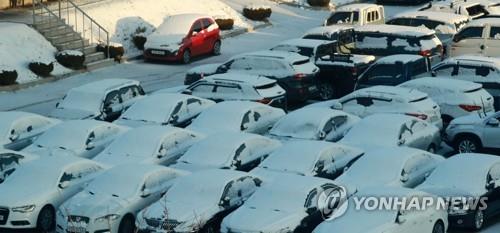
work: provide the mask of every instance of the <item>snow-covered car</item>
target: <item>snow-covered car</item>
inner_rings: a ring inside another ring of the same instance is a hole
[[[408,12],[400,13],[394,16],[386,22],[386,24],[395,25],[405,26],[420,27],[425,27],[432,30],[436,30],[436,35],[445,46],[451,44],[453,36],[464,26],[471,20],[468,16],[452,13],[443,12],[423,11]]]
[[[203,139],[192,146],[178,159],[176,164],[169,167],[171,167],[183,170],[194,171],[213,168],[228,169],[244,171],[248,171],[255,167],[271,153],[282,145],[280,142],[263,136],[253,134],[237,132],[220,132]]]
[[[193,57],[208,54],[220,55],[221,51],[221,40],[219,28],[214,19],[210,16],[198,14],[180,14],[166,17],[163,23],[157,28],[155,32],[148,36],[144,48],[144,56],[145,60],[155,60],[178,61],[185,63],[189,63]]]
[[[487,8],[480,2],[476,0],[475,1],[445,0],[439,1],[433,1],[426,6],[420,9],[420,11],[430,11],[442,13],[450,13],[459,14],[470,17],[472,19],[477,19],[489,14]]]
[[[287,99],[292,102],[300,102],[317,96],[318,92],[316,75],[319,71],[319,69],[310,58],[301,55],[297,53],[278,51],[263,50],[255,52],[241,54],[231,58],[226,62],[219,64],[209,64],[196,67],[187,72],[184,84],[188,85],[206,76],[224,73],[241,73],[264,76],[268,78],[276,80],[281,87],[287,92]]]
[[[351,128],[339,142],[345,144],[361,147],[380,146],[403,146],[426,150],[432,153],[436,152],[440,148],[441,142],[441,138],[440,129],[435,126],[417,118],[400,114],[374,114],[363,119]]]
[[[325,26],[317,27],[307,30],[302,37],[303,39],[316,40],[323,40],[341,42],[340,44],[347,47],[352,47],[354,35],[353,25],[332,25],[330,26]],[[341,48],[337,48],[337,52],[345,52]],[[343,46],[338,46],[341,47]]]
[[[415,189],[424,191],[445,198],[459,198],[458,203],[457,200],[450,203],[448,210],[450,225],[454,227],[462,227],[471,228],[478,232],[485,224],[485,222],[498,214],[500,210],[498,203],[498,194],[500,191],[500,158],[496,156],[484,154],[461,154],[450,158],[438,165],[432,174],[420,185]]]
[[[77,232],[97,232],[120,233],[135,233],[135,220],[138,212],[161,198],[173,184],[176,178],[186,173],[158,165],[144,165],[131,164],[125,165],[117,166],[106,171],[97,177],[91,182],[80,192],[63,203],[57,210],[57,225],[56,230],[58,233]]]
[[[360,118],[345,112],[324,107],[310,107],[306,108],[303,108],[290,112],[279,120],[269,131],[269,136],[284,141],[296,139],[297,140],[311,140],[330,141],[335,142],[341,139],[348,130],[360,120]]]
[[[328,40],[315,40],[299,38],[295,38],[297,39],[292,39],[284,41],[273,47],[269,50],[275,51],[279,51],[292,52],[297,53],[303,56],[310,57],[314,61],[323,56],[331,54],[336,50],[336,43],[332,41]]]
[[[138,101],[128,109],[116,120],[112,123],[132,127],[136,127],[148,125],[168,125],[180,127],[189,125],[193,118],[199,115],[202,111],[215,104],[213,101],[188,95],[165,93],[156,93],[156,94],[146,97]]]
[[[274,107],[285,109],[287,108],[286,91],[278,85],[276,81],[262,76],[251,75],[245,74],[227,73],[225,74],[217,74],[205,77],[202,79],[181,90],[184,93],[212,100],[217,102],[226,101],[252,101],[262,103]]]
[[[27,153],[8,150],[0,149],[0,184],[11,174],[20,166],[25,163],[39,158],[39,156]]]
[[[273,152],[256,168],[250,172],[254,174],[258,174],[262,171],[270,171],[275,172],[288,173],[305,176],[315,176],[330,179],[334,179],[343,173],[344,169],[350,166],[365,153],[363,150],[356,148],[339,144],[316,141],[305,141],[292,141],[285,144]]]
[[[139,99],[145,95],[145,93],[139,81],[123,79],[107,79],[90,83],[69,90],[62,100],[56,104],[56,109],[50,113],[50,116],[56,118],[64,120],[92,119],[108,121],[112,121],[118,118],[122,113],[126,109]]]
[[[59,124],[49,129],[34,140],[32,144],[23,150],[25,152],[42,156],[48,156],[54,154],[61,154],[86,158],[91,159],[101,152],[118,136],[126,131],[128,129],[114,124],[101,121],[91,120],[71,120]]]
[[[437,197],[424,192],[406,188],[390,187],[373,187],[359,192],[354,195],[354,198],[348,200],[347,209],[343,215],[331,221],[326,221],[317,226],[312,233],[320,233],[341,232],[347,229],[349,233],[426,233],[443,233],[447,232],[448,226],[448,220],[445,208],[439,208],[435,202],[430,204],[427,208],[409,207],[411,202],[417,199],[420,206],[422,200],[436,200]],[[377,208],[373,210],[362,207],[358,209],[354,199],[355,198],[359,200],[369,197],[386,198],[391,198],[399,200],[408,200],[403,208],[403,205],[391,205],[395,208],[385,208],[383,209]]]
[[[458,153],[480,152],[484,149],[500,149],[500,143],[498,139],[500,136],[500,112],[484,115],[478,114],[472,114],[454,119],[449,125],[443,138],[446,143],[455,149]]]
[[[184,129],[167,126],[142,126],[128,131],[117,138],[103,151],[94,158],[94,160],[107,165],[113,166],[121,164],[134,163],[140,163],[168,165],[176,161],[187,149],[204,137],[197,133]]]
[[[355,89],[359,89],[379,85],[395,86],[407,81],[418,78],[428,76],[431,74],[431,66],[429,60],[425,57],[418,55],[391,55],[379,59],[361,74],[358,79],[356,84]]]
[[[348,187],[348,193],[354,193],[366,188],[375,187],[388,186],[413,188],[422,183],[441,162],[445,160],[442,156],[432,154],[422,150],[404,147],[380,147],[369,150],[341,175],[334,182]]]
[[[225,170],[206,170],[179,178],[170,189],[165,197],[145,209],[139,213],[136,221],[139,232],[219,232],[220,226],[222,219],[243,204],[261,185],[262,181],[250,174],[237,171]]]
[[[440,109],[438,105],[424,93],[419,91],[400,87],[388,86],[376,86],[368,88],[360,89],[337,100],[326,101],[310,105],[308,107],[329,107],[333,109],[341,110],[346,112],[363,118],[376,113],[389,113],[402,114],[415,117],[437,126],[438,128],[442,129],[442,122]]]
[[[498,18],[485,18],[472,21],[462,28],[453,38],[453,42],[451,46],[450,55],[455,56],[471,54],[493,57],[500,57],[500,23]]]
[[[0,186],[0,191],[1,195],[0,202],[0,227],[4,229],[9,229],[14,230],[36,228],[41,232],[49,232],[55,229],[56,222],[56,209],[65,201],[83,189],[84,184],[90,181],[103,170],[102,166],[95,162],[73,156],[52,156],[41,159],[37,159],[26,163],[16,169]]]
[[[349,5],[342,6],[338,8],[325,20],[324,25],[326,26],[338,24],[357,25],[363,25],[384,24],[385,20],[385,16],[384,7],[380,5],[372,4],[347,4]]]
[[[400,85],[402,87],[411,89],[415,89],[428,94],[430,98],[436,102],[440,107],[442,118],[445,126],[455,118],[471,114],[494,112],[494,99],[487,91],[483,89],[481,84],[466,81],[441,78],[421,78],[406,82]]]
[[[332,181],[326,179],[314,177],[301,176],[289,174],[281,174],[270,181],[264,180],[263,185],[239,208],[223,219],[221,226],[221,233],[241,232],[262,232],[271,233],[294,232],[310,232],[323,220],[318,207],[318,196],[326,190],[338,188]]]
[[[15,150],[20,150],[30,145],[34,139],[48,129],[61,122],[60,121],[35,114],[23,112],[10,111],[8,112],[0,112],[0,148]]]
[[[466,55],[464,56],[460,56],[447,59],[432,68],[432,75],[437,77],[457,79],[475,82],[482,84],[485,89],[494,97],[495,107],[496,111],[500,110],[500,58],[487,57],[475,55]]]
[[[187,128],[190,130],[203,133],[207,135],[222,131],[245,132],[249,133],[264,134],[281,118],[286,115],[282,109],[271,107],[261,103],[245,101],[227,101],[225,102],[221,102],[209,108],[201,113]]]

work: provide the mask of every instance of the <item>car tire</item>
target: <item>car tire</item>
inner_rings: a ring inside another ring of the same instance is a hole
[[[121,221],[118,229],[118,233],[134,233],[135,231],[135,223],[134,218],[130,215],[126,215]]]
[[[439,221],[437,222],[436,222],[433,228],[432,233],[445,233],[445,227],[443,223],[444,222]]]
[[[319,92],[319,96],[321,100],[329,100],[334,98],[335,91],[332,85],[326,82],[320,82],[318,86]]]
[[[219,40],[215,42],[213,46],[212,53],[213,55],[217,56],[221,54],[221,45],[222,47],[221,40],[220,42]]]
[[[484,225],[485,221],[485,219],[484,212],[481,210],[477,210],[474,215],[474,219],[473,223],[474,223],[473,229],[476,231],[478,231],[482,229]]]
[[[476,137],[465,135],[466,136],[461,136],[455,140],[454,146],[455,151],[459,153],[473,153],[480,152],[482,148],[482,146],[480,142]]]
[[[37,221],[37,229],[41,232],[47,232],[52,231],[55,227],[55,210],[50,206],[46,206],[44,207],[43,207],[38,216]]]
[[[186,49],[183,53],[182,58],[182,62],[185,64],[189,64],[191,61],[191,53],[189,49]]]

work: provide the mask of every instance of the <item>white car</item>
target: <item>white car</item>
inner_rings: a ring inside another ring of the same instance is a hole
[[[142,126],[128,131],[116,139],[102,152],[93,159],[104,164],[112,166],[129,163],[142,163],[167,165],[176,161],[186,150],[203,137],[199,134],[183,129],[167,126]]]
[[[451,51],[450,55],[454,56],[472,54],[493,57],[500,57],[500,23],[498,18],[485,18],[483,19],[478,19],[471,22],[459,31],[453,38],[453,42],[451,46]]]
[[[0,112],[0,148],[15,150],[20,150],[31,144],[34,139],[48,129],[59,123],[59,120],[52,119],[39,115],[30,113],[13,111],[7,112]]]
[[[297,53],[303,56],[310,57],[314,62],[321,57],[332,54],[336,49],[337,45],[334,41],[326,40],[315,40],[300,38],[295,38],[297,39],[292,39],[284,41],[273,47],[269,50],[276,51],[281,51],[292,52]]]
[[[342,110],[346,112],[363,118],[376,113],[391,113],[402,114],[418,118],[434,125],[441,129],[443,123],[441,117],[440,107],[426,94],[417,90],[413,90],[405,88],[389,86],[375,86],[368,88],[360,89],[339,99],[317,103],[309,106],[325,106],[334,109]]]
[[[110,121],[117,119],[122,113],[136,101],[146,94],[138,81],[125,79],[106,79],[86,84],[69,90],[62,100],[56,104],[56,109],[49,114],[52,117],[65,120],[92,119]]]
[[[320,233],[341,232],[347,229],[349,233],[439,233],[443,233],[447,232],[448,226],[448,220],[446,210],[440,208],[434,203],[426,208],[421,209],[417,208],[402,208],[402,204],[396,208],[370,210],[363,207],[357,210],[356,204],[353,198],[361,199],[371,197],[389,197],[400,200],[423,200],[423,198],[431,198],[436,201],[436,197],[430,194],[423,192],[405,188],[387,187],[374,187],[356,193],[348,202],[347,210],[343,215],[333,220],[323,222],[314,229],[313,233]]]
[[[57,211],[57,232],[63,233],[70,232],[98,232],[121,233],[135,233],[135,217],[139,211],[161,198],[172,185],[176,177],[186,174],[166,167],[155,165],[132,165],[124,165],[114,167],[100,175],[87,185],[84,190],[80,192],[62,204]]]
[[[273,152],[256,168],[251,171],[252,174],[258,174],[263,171],[266,172],[270,171],[273,172],[287,173],[305,176],[315,176],[330,179],[334,179],[343,173],[344,169],[350,166],[365,153],[363,150],[356,148],[333,143],[316,141],[292,141],[285,144]]]
[[[413,117],[397,114],[374,114],[363,119],[357,124],[352,127],[339,142],[344,144],[356,146],[363,148],[369,148],[375,146],[387,146],[392,147],[405,146],[428,151],[434,153],[440,148],[441,140],[440,130],[433,125]]]
[[[450,13],[459,14],[470,17],[472,19],[477,19],[484,16],[488,13],[487,9],[478,1],[468,1],[446,0],[439,1],[434,1],[427,6],[421,9],[421,10],[437,12],[442,13]]]
[[[276,175],[272,181],[268,181],[264,180],[264,184],[239,208],[223,219],[221,226],[220,233],[241,232],[262,232],[271,233],[294,232],[309,232],[323,220],[320,213],[317,200],[318,196],[326,190],[338,188],[332,181],[326,179],[314,177],[301,176],[289,174],[283,174],[278,177]]]
[[[25,163],[39,158],[39,156],[27,153],[8,150],[0,149],[0,184],[11,174],[20,166]]]
[[[441,162],[445,160],[442,156],[437,155],[416,149],[404,147],[380,147],[369,150],[340,176],[335,181],[339,184],[345,185],[349,194],[370,187],[391,186],[400,187],[413,188],[422,183]]]
[[[415,89],[428,94],[430,98],[440,106],[441,113],[441,117],[446,125],[455,118],[471,114],[494,112],[494,99],[487,91],[482,88],[482,85],[467,81],[438,78],[419,78],[404,83],[398,86],[410,89]]]
[[[158,93],[144,98],[138,101],[129,108],[116,120],[112,123],[133,127],[138,127],[148,125],[169,125],[179,127],[187,126],[191,121],[203,111],[209,107],[215,104],[213,101],[188,95],[164,93]]]
[[[348,130],[360,120],[360,118],[345,112],[324,107],[310,107],[306,108],[303,108],[290,112],[278,121],[269,132],[269,136],[282,140],[309,140],[330,141],[334,142],[340,140]]]
[[[178,159],[176,164],[169,167],[171,167],[183,170],[194,171],[213,168],[228,169],[244,171],[248,171],[255,167],[271,153],[276,149],[281,146],[281,142],[262,136],[253,134],[237,132],[221,132],[210,136],[196,143],[191,147]]]
[[[62,154],[81,157],[90,159],[94,157],[102,151],[118,136],[126,131],[128,129],[107,122],[92,120],[71,120],[59,124],[51,128],[34,140],[32,144],[22,151],[42,156],[46,156],[54,154]]]
[[[219,232],[220,227],[220,223],[225,216],[243,204],[260,186],[262,181],[246,173],[228,170],[206,170],[183,177],[179,178],[163,198],[145,209],[139,213],[136,221],[139,232]]]
[[[54,230],[56,219],[56,210],[62,203],[83,189],[84,184],[90,181],[103,170],[102,166],[95,162],[88,160],[72,156],[52,156],[41,159],[34,160],[18,167],[0,186],[0,191],[1,195],[0,202],[0,227],[14,230],[23,229],[36,228],[41,232],[48,232]]]
[[[203,133],[207,135],[223,131],[243,132],[259,134],[264,134],[286,113],[281,109],[275,108],[264,104],[246,101],[228,101],[219,103],[204,111],[186,128],[190,130]]]
[[[498,139],[500,135],[500,112],[496,113],[483,115],[479,114],[474,114],[458,118],[452,121],[446,130],[444,137],[444,141],[450,146],[454,148],[456,152],[463,153],[480,152],[486,149],[500,149],[500,143]]]
[[[383,5],[369,4],[347,4],[349,5],[342,6],[338,8],[325,20],[324,25],[327,26],[336,24],[359,25],[385,24],[385,14]]]

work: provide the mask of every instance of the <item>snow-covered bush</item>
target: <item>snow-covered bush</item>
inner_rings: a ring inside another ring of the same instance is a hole
[[[41,77],[48,77],[53,70],[54,68],[54,63],[52,62],[48,63],[42,62],[30,62],[28,66],[31,71],[37,75]]]
[[[218,25],[220,30],[231,30],[233,28],[234,24],[234,20],[230,18],[216,17],[215,16],[215,20],[217,24]]]
[[[68,68],[77,69],[78,69],[82,68],[85,60],[85,56],[84,55],[81,51],[71,50],[63,50],[65,51],[58,52],[56,55],[56,59],[59,63]]]
[[[16,70],[4,67],[0,67],[0,86],[4,86],[16,84],[18,82],[16,82],[18,75],[17,71]]]
[[[120,61],[124,54],[125,53],[123,45],[116,43],[110,43],[109,48],[109,57],[115,59],[115,61]],[[97,46],[97,50],[100,52],[102,52],[106,55],[104,56],[108,56],[108,46],[100,44],[100,45]]]
[[[329,6],[330,2],[330,0],[307,0],[307,2],[310,6],[325,7]]]
[[[132,35],[132,39],[135,46],[140,50],[144,50],[144,44],[146,43],[147,37],[146,33],[147,29],[146,27],[138,27],[134,33]]]
[[[246,18],[257,21],[262,21],[270,17],[272,13],[272,11],[270,7],[268,6],[262,6],[248,5],[250,6],[245,6],[243,9],[243,14]]]

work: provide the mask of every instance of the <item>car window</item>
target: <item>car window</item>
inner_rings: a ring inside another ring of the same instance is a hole
[[[84,178],[92,174],[101,170],[103,169],[99,166],[94,164],[85,164],[83,165],[79,164],[70,167],[64,171],[60,178],[58,183],[59,187],[63,187],[65,186],[72,185],[79,182]]]
[[[104,108],[105,108],[121,103],[120,92],[118,91],[113,91],[108,94],[107,95],[104,102]]]
[[[429,67],[426,59],[424,58],[422,58],[412,63],[411,70],[411,75],[414,76],[415,76],[428,72]]]
[[[443,75],[444,76],[451,76],[454,72],[454,70],[458,67],[454,64],[446,64],[448,65],[444,65],[434,68],[433,72],[434,71],[435,72],[437,76]]]
[[[138,96],[139,95],[138,90],[132,87],[125,87],[120,89],[120,95],[122,102],[125,102],[134,98]]]
[[[351,21],[356,22],[358,21],[357,17],[357,13],[355,13],[356,15],[356,20],[354,20],[353,12],[334,12],[327,20],[327,25],[338,24],[346,23],[350,23]]]
[[[179,112],[182,110],[183,106],[183,101],[179,101],[174,108],[171,114],[171,116],[175,118],[176,115],[178,117]]]
[[[416,123],[416,121],[411,121],[410,123],[406,123],[401,126],[399,134],[399,140],[406,140],[410,138],[413,134],[412,128],[414,123]]]
[[[388,79],[398,78],[402,75],[403,71],[403,67],[402,65],[392,64],[378,64],[369,69],[369,70],[366,74],[367,81],[368,80],[375,78],[386,78],[384,79],[390,78]]]
[[[460,41],[464,39],[475,38],[482,38],[483,32],[483,27],[469,27],[464,29],[457,34],[455,38],[457,38],[457,41]]]
[[[192,30],[193,32],[197,32],[198,33],[202,31],[203,30],[203,26],[201,20],[197,20],[193,25]]]
[[[394,18],[396,19],[392,19],[387,22],[387,24],[394,25],[407,26],[411,26],[411,19],[405,18]]]
[[[491,27],[490,32],[490,38],[493,39],[500,40],[500,27]]]
[[[410,24],[409,26],[419,27],[423,25],[424,26],[427,28],[431,29],[435,29],[439,26],[441,25],[445,25],[445,23],[440,22],[432,20],[424,19],[412,19]]]
[[[253,111],[247,111],[244,115],[242,119],[242,122],[240,127],[241,131],[243,131],[247,129],[248,127],[249,122],[250,124],[250,116],[252,112]]]
[[[233,95],[242,94],[242,93],[241,89],[237,86],[227,86],[223,85],[225,86],[216,86],[215,91],[216,93],[229,95]]]
[[[404,170],[406,173],[411,174],[419,171],[422,169],[426,168],[429,163],[431,163],[432,159],[431,157],[426,154],[422,155],[414,156],[411,158],[405,163]]]
[[[337,116],[333,118],[333,120],[335,128],[338,128],[344,125],[347,121],[348,117],[344,115],[342,116]]]
[[[368,97],[360,97],[356,99],[358,105],[362,105],[363,106],[368,107],[374,104],[373,99]]]
[[[248,69],[250,68],[249,64],[247,60],[247,58],[238,58],[234,60],[229,65],[229,69],[236,70],[243,70]]]
[[[211,20],[207,18],[204,18],[203,21],[202,19],[203,25],[206,30],[208,28],[213,24],[215,23]]]
[[[318,190],[316,189],[314,189],[310,191],[305,201],[304,207],[307,209],[314,207],[317,203]]]
[[[248,64],[250,69],[267,70],[271,70],[273,71],[278,70],[282,70],[287,68],[281,63],[281,62],[269,59],[253,58],[247,58]]]
[[[215,86],[211,84],[201,84],[191,88],[192,93],[195,95],[197,94],[195,93],[210,93],[214,92],[214,90]]]

